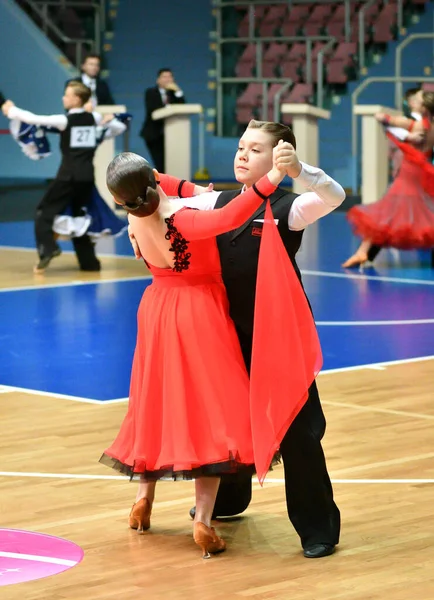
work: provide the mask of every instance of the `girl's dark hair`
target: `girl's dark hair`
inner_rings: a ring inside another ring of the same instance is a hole
[[[253,129],[259,129],[268,133],[272,137],[273,141],[273,147],[276,146],[281,139],[285,142],[289,142],[296,150],[296,140],[293,132],[291,128],[283,124],[275,122],[259,121],[255,120],[251,120],[247,127]]]
[[[106,180],[107,186],[109,190],[123,206],[126,211],[138,217],[145,217],[154,213],[157,209],[159,205],[159,198],[156,181],[150,165],[144,158],[134,153],[128,152],[123,152],[118,155],[112,160],[107,169]]]

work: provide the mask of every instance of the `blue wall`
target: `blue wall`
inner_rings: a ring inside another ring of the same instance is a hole
[[[62,113],[63,109],[61,100],[65,81],[76,73],[74,69],[60,52],[43,34],[23,11],[11,0],[0,0],[0,55],[2,59],[0,81],[0,89],[6,97],[11,99],[20,107],[41,114]],[[29,160],[21,151],[16,143],[7,135],[0,135],[0,178],[49,178],[55,174],[60,159],[57,136],[51,136],[53,155],[47,159],[37,162]],[[8,129],[9,121],[1,114],[0,119],[0,129]]]
[[[117,15],[114,21],[114,37],[112,42],[112,51],[106,55],[110,73],[110,85],[117,102],[125,104],[134,116],[131,132],[130,149],[149,158],[143,140],[138,136],[144,117],[144,89],[154,85],[158,68],[167,67],[172,68],[177,82],[183,90],[188,102],[202,104],[206,109],[214,106],[214,91],[208,89],[208,72],[213,66],[214,54],[209,50],[210,31],[213,27],[210,0],[190,0],[186,2],[170,2],[170,10],[167,2],[137,2],[137,0],[124,0],[117,6]],[[194,128],[193,137],[196,141],[193,145],[193,170],[197,169],[197,147],[196,128]],[[215,172],[213,161],[212,173],[215,178]]]
[[[144,88],[154,85],[158,69],[167,66],[172,69],[189,102],[202,104],[205,110],[215,107],[215,91],[208,88],[208,71],[214,68],[215,53],[210,48],[210,33],[214,28],[211,0],[188,0],[188,2],[170,3],[170,11],[165,2],[144,3],[133,0],[124,0],[119,4],[114,22],[114,36],[111,52],[106,55],[110,72],[110,83],[117,102],[125,103],[134,115],[129,149],[150,158],[143,141],[138,134],[144,118]],[[207,132],[205,147],[205,165],[209,170],[213,181],[233,179],[233,158],[238,140],[234,138],[218,138]],[[197,139],[197,129],[193,126],[192,158],[193,156],[193,174],[198,166]],[[214,123],[214,117],[207,117],[207,123]]]

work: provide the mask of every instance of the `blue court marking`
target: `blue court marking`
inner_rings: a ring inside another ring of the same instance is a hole
[[[0,291],[0,385],[4,385],[103,401],[127,397],[132,357],[135,344],[137,306],[149,280],[142,278],[106,282],[30,287]],[[304,283],[314,311],[322,344],[325,370],[356,367],[366,364],[389,362],[434,355],[434,270],[429,268],[429,253],[385,251],[376,269],[368,269],[361,274],[356,271],[344,272],[339,265],[357,246],[357,241],[350,233],[342,214],[337,213],[310,227],[306,233],[298,261],[304,272]],[[30,223],[2,223],[0,227],[0,245],[33,248],[33,231]],[[110,253],[120,256],[132,256],[127,235],[109,243]],[[63,248],[70,249],[71,245],[66,243]]]

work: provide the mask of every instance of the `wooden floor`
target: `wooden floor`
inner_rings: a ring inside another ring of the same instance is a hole
[[[342,511],[342,539],[336,555],[320,560],[307,560],[301,556],[298,539],[286,516],[282,481],[268,482],[262,490],[255,484],[253,501],[242,520],[219,524],[218,529],[228,543],[228,552],[204,562],[191,537],[191,523],[187,515],[193,499],[193,484],[161,482],[158,486],[151,531],[142,537],[127,528],[127,515],[135,494],[135,484],[125,480],[69,479],[66,474],[94,476],[115,474],[98,463],[99,455],[114,437],[127,404],[95,405],[7,391],[0,394],[2,433],[0,439],[0,464],[3,472],[40,472],[41,477],[0,476],[1,526],[42,532],[66,538],[80,545],[86,553],[82,563],[60,575],[0,589],[1,600],[91,600],[115,598],[126,600],[139,598],[208,599],[248,598],[305,600],[430,599],[434,597],[434,487],[433,483],[385,482],[380,480],[434,480],[434,409],[432,394],[433,362],[428,360],[379,370],[363,370],[319,376],[319,384],[328,423],[325,447],[337,501]],[[280,466],[271,474],[272,480],[283,478]],[[57,478],[45,478],[43,473],[59,474]]]
[[[66,252],[54,260],[43,274],[33,274],[33,267],[37,261],[37,256],[34,249],[25,250],[7,249],[0,247],[0,288],[49,285],[76,282],[96,281],[124,277],[140,277],[149,275],[149,271],[143,262],[127,257],[107,257],[99,255],[102,266],[101,272],[83,272],[78,270],[75,254],[71,252]]]
[[[228,544],[228,552],[204,562],[191,537],[192,525],[187,514],[193,499],[193,483],[158,483],[151,530],[143,537],[128,529],[126,520],[135,495],[135,484],[123,479],[109,480],[100,477],[117,475],[97,462],[101,454],[115,436],[127,404],[91,404],[0,389],[0,527],[42,532],[71,540],[85,550],[83,563],[59,575],[19,585],[0,587],[0,600],[131,600],[143,599],[216,600],[240,599],[343,600],[431,600],[434,596],[434,406],[432,388],[434,361],[428,360],[374,370],[366,369],[320,375],[319,386],[328,424],[324,445],[338,503],[342,513],[342,540],[336,555],[318,560],[303,559],[298,539],[286,515],[282,467],[275,469],[262,489],[255,483],[253,501],[242,519],[216,525]],[[44,277],[31,275],[35,252],[0,250],[0,288],[146,276],[143,263],[119,258],[102,258],[104,270],[99,274],[79,273],[73,254],[65,254],[55,260]]]

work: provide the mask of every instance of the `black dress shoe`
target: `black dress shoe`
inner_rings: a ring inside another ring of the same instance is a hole
[[[92,272],[97,272],[101,271],[101,264],[99,260],[83,264],[80,264],[80,269],[81,271]]]
[[[313,544],[305,548],[303,552],[306,558],[318,558],[328,556],[334,553],[336,549],[336,546],[332,544],[322,544]]]
[[[43,270],[48,266],[52,259],[59,256],[62,252],[61,248],[57,248],[51,254],[39,257],[39,261],[34,269],[38,270]]]

